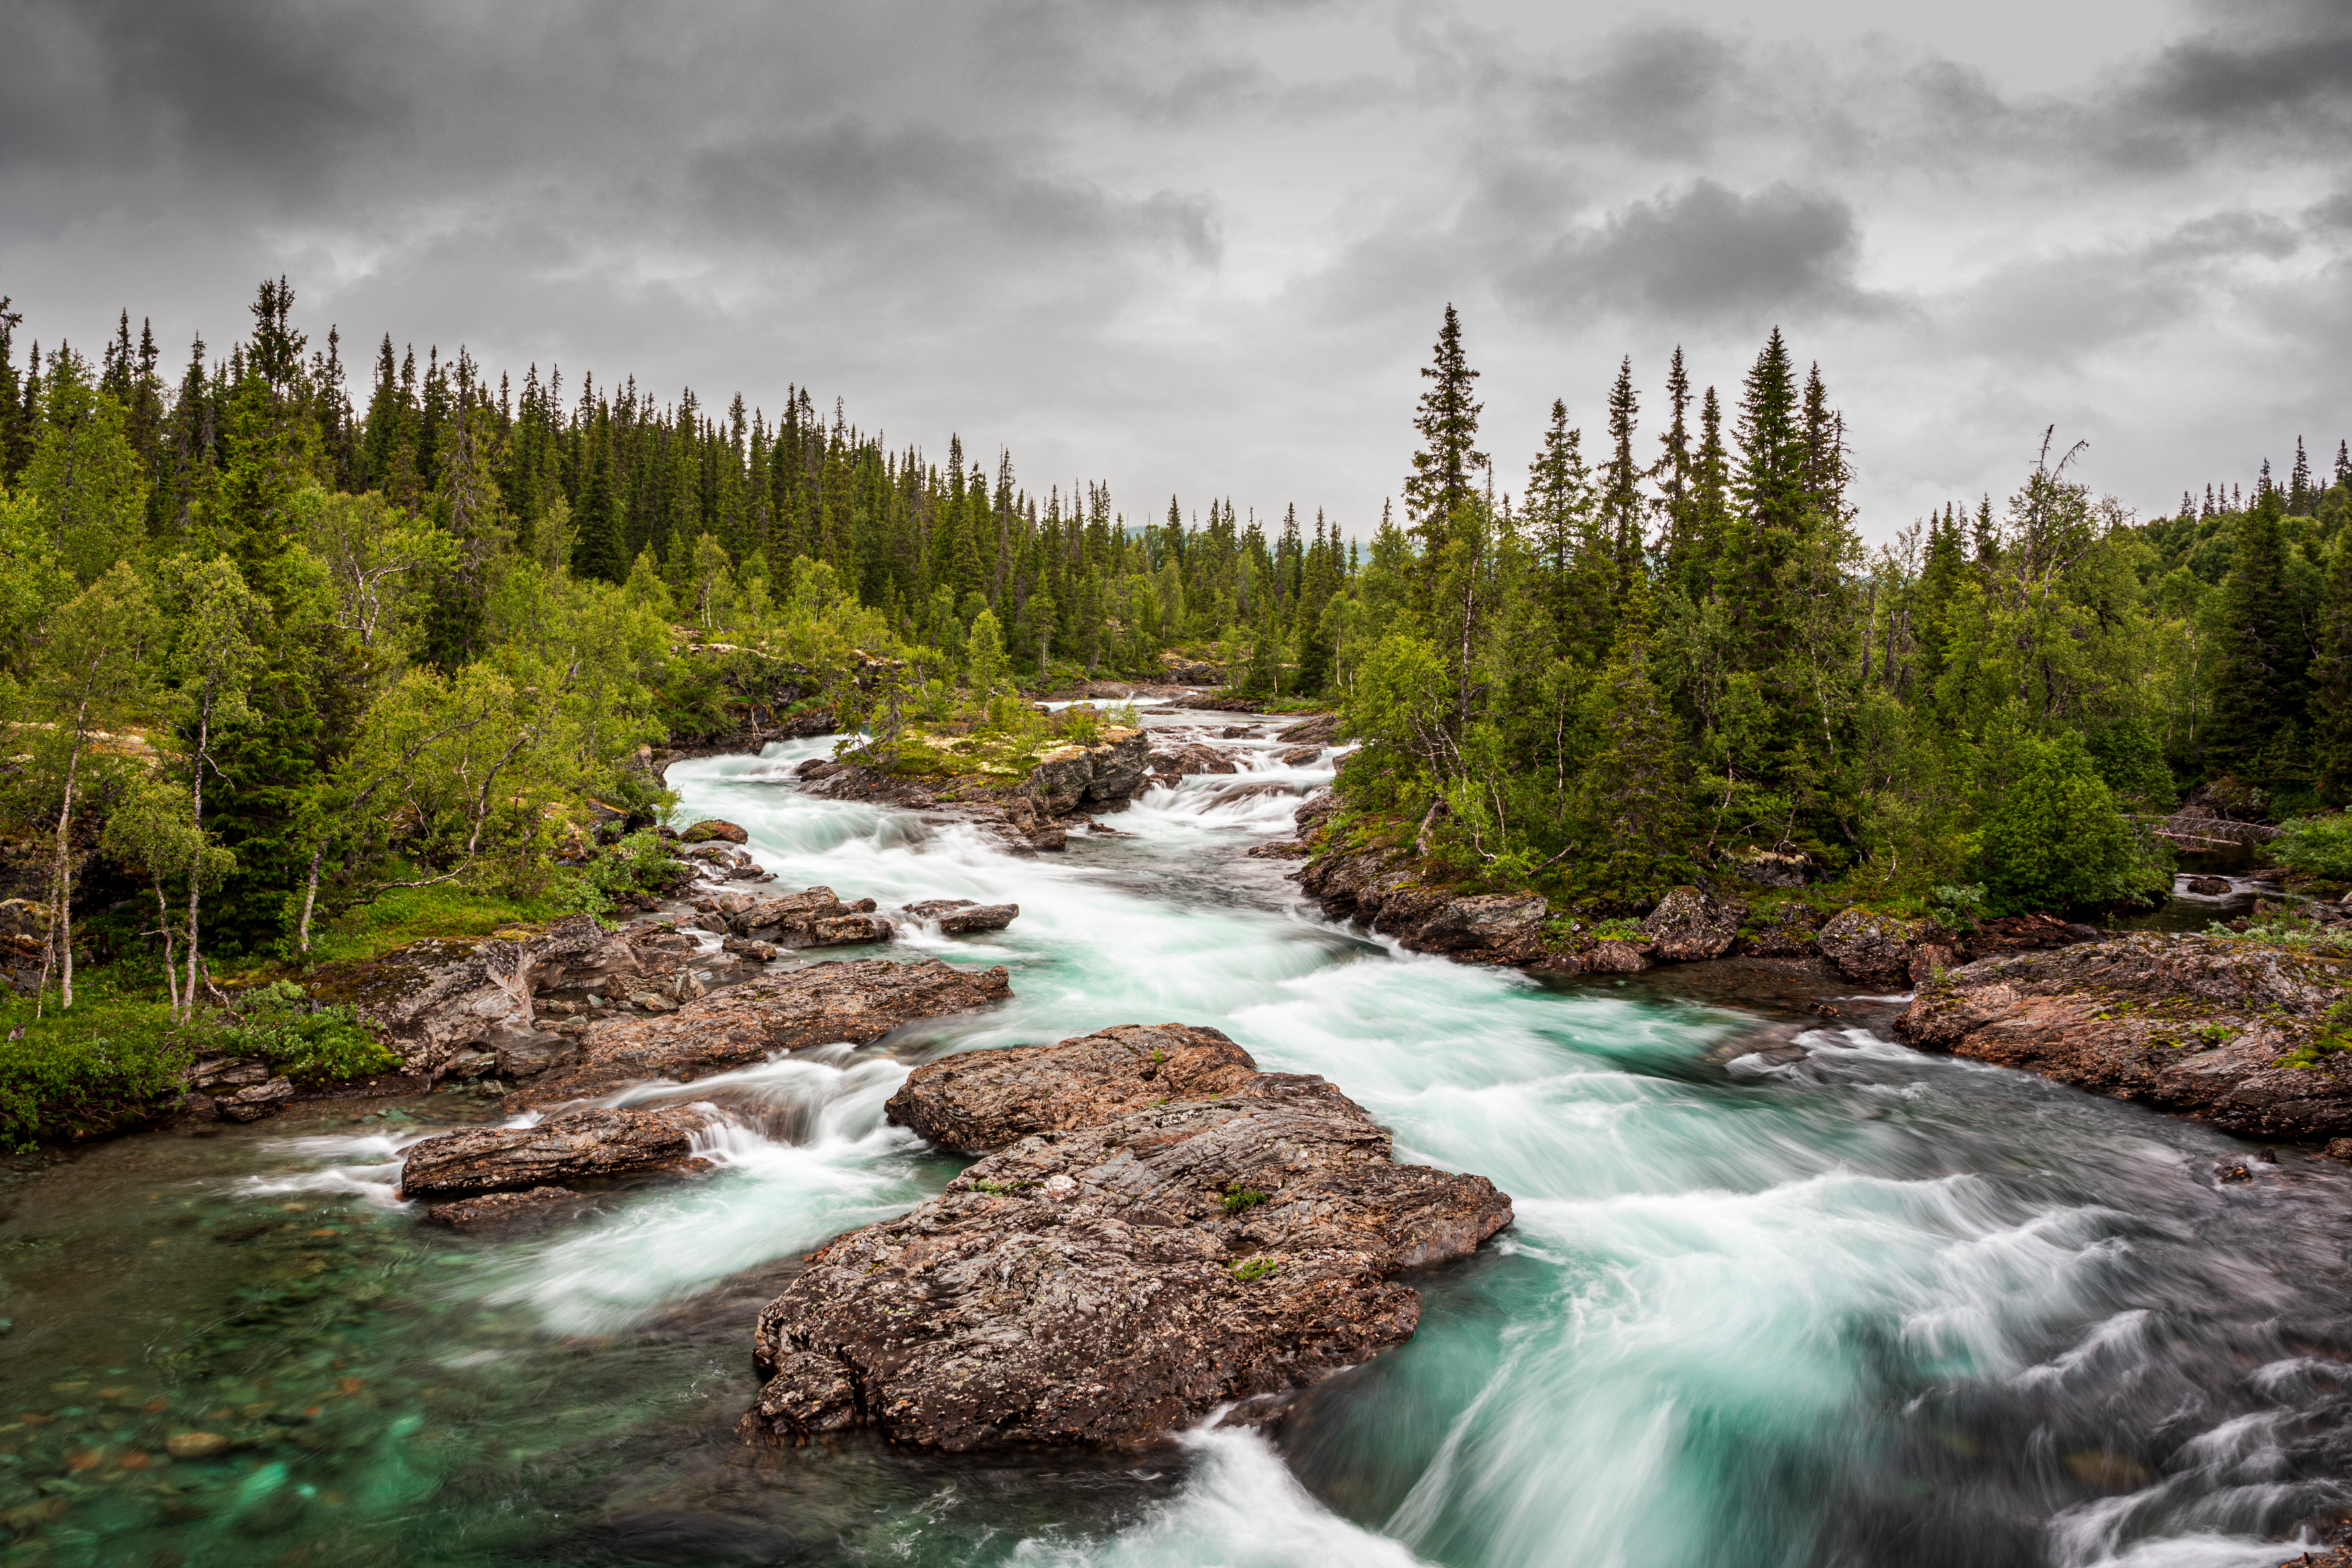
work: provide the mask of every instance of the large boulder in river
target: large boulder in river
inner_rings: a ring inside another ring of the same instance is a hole
[[[1816,948],[1849,980],[1906,980],[1910,966],[1909,946],[1924,930],[1922,924],[1854,906],[1841,912],[1823,925],[1815,938]]]
[[[1009,998],[1011,990],[1003,967],[968,971],[936,960],[905,963],[870,959],[820,963],[722,988],[665,1014],[609,1019],[592,1023],[582,1037],[582,1060],[571,1068],[545,1072],[505,1102],[511,1111],[599,1095],[630,1082],[657,1078],[681,1082],[763,1059],[769,1054],[835,1042],[866,1043],[912,1021],[982,1009]]]
[[[1003,1148],[1032,1134],[1084,1127],[1152,1103],[1220,1094],[1235,1090],[1257,1075],[1254,1059],[1218,1030],[1167,1024],[1118,1026],[1051,1046],[987,1050],[951,1055],[919,1067],[887,1104],[887,1118],[956,1153],[976,1153]]]
[[[1416,950],[1453,954],[1482,949],[1517,956],[1520,949],[1538,944],[1549,910],[1546,899],[1538,894],[1471,895],[1445,900],[1412,932],[1412,945]]]
[[[793,948],[887,942],[896,934],[892,921],[875,914],[875,901],[869,898],[845,904],[829,887],[814,886],[796,894],[750,901],[729,917],[730,929],[739,936]]]
[[[1150,765],[1149,740],[1143,731],[1109,727],[1100,732],[1105,739],[1092,746],[1068,745],[1045,753],[1018,790],[1052,816],[1064,816],[1083,809],[1106,810],[1122,807],[1147,786]]]
[[[559,987],[590,987],[613,975],[640,975],[645,962],[625,936],[606,932],[584,914],[558,921],[542,929],[467,940],[427,939],[409,944],[373,959],[328,966],[306,986],[317,1000],[354,1005],[360,1019],[401,1056],[406,1071],[436,1076],[458,1051],[474,1044],[536,1033],[533,994]]]
[[[945,899],[924,901],[904,906],[909,915],[936,924],[944,934],[957,935],[1003,930],[1020,915],[1020,906],[1015,904],[983,905],[969,900]]]
[[[1676,963],[1717,958],[1725,955],[1737,940],[1743,907],[1711,898],[1696,887],[1685,885],[1671,889],[1642,924],[1642,936],[1659,958]]]
[[[748,843],[748,831],[739,825],[723,820],[710,819],[693,823],[680,834],[680,841],[690,844],[721,841],[740,845]]]
[[[760,1316],[753,1355],[767,1382],[740,1427],[748,1437],[796,1437],[864,1423],[901,1442],[956,1451],[1010,1442],[1147,1447],[1223,1405],[1290,1390],[1407,1339],[1418,1322],[1419,1299],[1394,1274],[1468,1253],[1511,1219],[1510,1200],[1484,1178],[1393,1163],[1388,1134],[1330,1084],[1314,1076],[1256,1073],[1218,1093],[1145,1105],[1084,1128],[1038,1132],[981,1161],[910,1214],[835,1238]],[[1025,1055],[1005,1070],[1034,1083],[1049,1120],[1125,1103],[1124,1092],[1102,1093],[1091,1062],[1116,1084],[1138,1071],[1134,1035],[1107,1045],[1095,1036]],[[1189,1030],[1185,1045],[1212,1074],[1236,1066],[1207,1031]],[[967,1069],[961,1076],[988,1105],[1003,1105],[1008,1080]],[[991,1114],[980,1104],[946,1113],[959,1125],[981,1126]]]
[[[2316,1141],[2352,1133],[2352,1066],[2339,1051],[2320,1049],[2327,1010],[2352,994],[2352,959],[2213,936],[2135,933],[2116,939],[1985,958],[1929,978],[1894,1027],[1909,1043],[2021,1070],[2109,1096],[2189,1115],[2246,1136]]]
[[[704,1113],[686,1107],[659,1111],[591,1109],[556,1117],[529,1128],[472,1127],[425,1139],[405,1150],[400,1186],[404,1197],[461,1197],[508,1189],[529,1189],[583,1178],[686,1166],[692,1161],[691,1136],[709,1120]]]

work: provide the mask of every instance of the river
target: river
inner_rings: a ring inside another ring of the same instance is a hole
[[[1,1564],[985,1563],[1134,1567],[1351,1563],[1674,1568],[1837,1565],[2252,1568],[2352,1509],[2351,1178],[2327,1166],[2000,1070],[1909,1051],[1883,1034],[1885,998],[1824,1022],[1780,987],[1708,984],[1698,972],[1547,983],[1403,953],[1328,925],[1249,846],[1286,831],[1297,793],[1330,775],[1325,760],[1157,790],[1063,855],[1009,857],[970,829],[799,794],[788,775],[818,740],[672,766],[680,817],[731,819],[783,886],[824,883],[846,898],[1017,900],[1024,913],[1004,934],[912,942],[954,963],[1008,965],[1016,999],[992,1015],[919,1028],[874,1048],[822,1050],[635,1101],[716,1099],[732,1119],[704,1140],[715,1175],[617,1185],[572,1227],[499,1242],[441,1235],[393,1197],[399,1147],[429,1130],[494,1113],[472,1096],[301,1105],[273,1123],[147,1133],[0,1171]],[[1516,1198],[1517,1223],[1473,1260],[1428,1274],[1415,1340],[1308,1393],[1277,1437],[1207,1430],[1146,1458],[1050,1452],[939,1458],[856,1437],[797,1449],[745,1448],[730,1428],[752,1395],[751,1318],[808,1248],[934,1193],[961,1166],[883,1122],[883,1101],[926,1055],[1166,1019],[1221,1027],[1272,1069],[1324,1073],[1394,1131],[1399,1157],[1484,1173]],[[199,1429],[235,1446],[172,1461],[164,1437]]]

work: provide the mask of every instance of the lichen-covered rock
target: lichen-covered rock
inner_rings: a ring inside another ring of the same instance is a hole
[[[1223,1404],[1294,1388],[1409,1338],[1418,1320],[1417,1294],[1391,1277],[1408,1268],[1465,1255],[1510,1220],[1510,1200],[1483,1178],[1393,1163],[1386,1132],[1319,1077],[1253,1073],[1226,1092],[1132,1110],[1087,1128],[1034,1133],[970,1168],[937,1200],[829,1242],[760,1317],[753,1353],[767,1383],[740,1427],[747,1437],[795,1437],[866,1424],[899,1441],[956,1451],[1015,1441],[1145,1447]],[[1116,1082],[1131,1082],[1138,1035],[1107,1032],[1024,1055],[993,1078],[977,1065],[933,1084],[944,1095],[964,1082],[985,1105],[1004,1106],[1008,1085],[1024,1076],[1045,1095],[1066,1095],[1069,1109],[1040,1108],[1048,1120],[1124,1100],[1092,1085],[1089,1062]],[[1213,1074],[1236,1066],[1212,1037],[1187,1045]],[[962,1126],[1011,1125],[975,1108],[941,1113]]]
[[[1582,968],[1589,972],[1616,974],[1640,973],[1654,967],[1654,960],[1646,945],[1621,939],[1602,939],[1580,955]]]
[[[1254,1060],[1216,1029],[1171,1024],[1118,1026],[1050,1046],[976,1051],[949,1056],[917,1068],[887,1105],[887,1118],[954,1152],[976,1153],[1003,1148],[1032,1134],[1086,1126],[1154,1103],[1215,1095],[1235,1090],[1257,1075]]]
[[[1850,980],[1907,979],[1911,946],[1924,929],[1921,924],[1855,906],[1842,911],[1822,926],[1815,939],[1816,949]]]
[[[1745,911],[1741,906],[1712,899],[1695,886],[1683,885],[1672,888],[1642,924],[1643,936],[1660,958],[1679,963],[1720,957],[1729,951],[1738,935],[1739,921]]]
[[[457,1051],[505,1034],[534,1030],[533,996],[541,989],[595,987],[613,975],[639,975],[646,966],[626,937],[604,931],[590,915],[577,915],[554,923],[541,930],[474,940],[431,939],[412,943],[373,959],[329,966],[309,982],[308,990],[319,1000],[354,1005],[361,1020],[401,1056],[407,1072],[437,1076]]]
[[[1045,754],[1018,791],[1034,800],[1052,816],[1066,815],[1087,806],[1099,810],[1122,807],[1146,786],[1150,764],[1150,741],[1142,730],[1105,727],[1102,741],[1091,746],[1066,746]]]
[[[400,1186],[404,1197],[465,1196],[504,1189],[530,1188],[584,1178],[681,1167],[691,1161],[691,1136],[708,1124],[706,1113],[688,1108],[654,1111],[596,1108],[558,1116],[529,1128],[474,1127],[426,1138],[404,1150]]]
[[[1899,1036],[1913,1044],[2019,1069],[2096,1092],[2205,1120],[2242,1135],[2315,1141],[2352,1133],[2352,1064],[2283,1067],[2279,1060],[2311,1044],[2323,1030],[2322,1016],[2352,988],[2352,960],[2210,936],[2137,933],[2113,940],[1979,959],[1926,985],[1895,1024]]]
[[[1424,919],[1414,935],[1414,946],[1421,951],[1454,953],[1478,948],[1507,953],[1538,940],[1549,909],[1542,895],[1530,894],[1475,895],[1451,899]]]
[[[681,841],[689,844],[704,844],[716,841],[739,845],[748,843],[748,831],[739,825],[721,820],[713,819],[698,821],[688,828],[679,835]]]
[[[982,1009],[1011,996],[1006,969],[963,970],[934,959],[909,963],[865,959],[828,962],[762,976],[716,990],[664,1015],[599,1019],[582,1036],[582,1060],[575,1067],[546,1072],[506,1101],[509,1109],[525,1109],[598,1095],[631,1082],[656,1079],[684,1082],[784,1051],[841,1041],[865,1044],[912,1021]]]

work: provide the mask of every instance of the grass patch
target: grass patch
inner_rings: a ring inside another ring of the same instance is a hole
[[[1237,1282],[1246,1284],[1267,1278],[1277,1272],[1280,1266],[1275,1259],[1265,1257],[1256,1257],[1236,1263],[1231,1270],[1232,1276]]]
[[[1229,1187],[1221,1199],[1223,1207],[1228,1214],[1240,1213],[1269,1200],[1271,1194],[1259,1190],[1234,1186]]]

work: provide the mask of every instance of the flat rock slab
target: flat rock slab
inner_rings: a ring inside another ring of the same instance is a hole
[[[2137,933],[2118,939],[1985,958],[1927,979],[1894,1027],[1907,1042],[2025,1071],[2105,1095],[2190,1116],[2247,1136],[2315,1141],[2352,1133],[2352,1066],[2281,1067],[2279,1060],[2313,1042],[2327,1009],[2352,992],[2352,960],[2212,936]]]
[[[949,1056],[918,1067],[885,1107],[887,1118],[956,1153],[974,1154],[1002,1149],[1033,1134],[1076,1130],[1157,1103],[1212,1096],[1237,1091],[1258,1075],[1254,1060],[1240,1047],[1215,1029],[1166,1024],[1119,1026],[1052,1046],[977,1051]]]
[[[688,1108],[651,1111],[599,1108],[571,1113],[528,1128],[473,1127],[425,1139],[406,1150],[400,1185],[404,1197],[451,1197],[554,1185],[564,1181],[680,1167],[694,1162],[690,1137],[709,1123],[707,1114]]]
[[[1076,1123],[1098,1109],[1108,1120],[1030,1134],[983,1159],[910,1214],[835,1239],[760,1316],[753,1354],[767,1382],[738,1428],[748,1437],[784,1439],[867,1425],[901,1442],[956,1451],[1016,1441],[1146,1448],[1223,1404],[1290,1390],[1411,1337],[1420,1301],[1398,1271],[1465,1255],[1511,1219],[1511,1201],[1485,1178],[1393,1162],[1388,1132],[1320,1077],[1250,1072],[1247,1056],[1213,1031],[1172,1026],[1116,1030],[1047,1048],[953,1058],[900,1108],[970,1138],[1011,1135],[1031,1122]],[[1196,1082],[1229,1084],[1221,1092],[1124,1109],[1152,1049]],[[1035,1108],[1018,1113],[1012,1099],[1025,1085]]]
[[[837,1042],[866,1043],[916,1020],[979,1010],[1010,998],[1011,987],[1003,967],[969,971],[933,959],[908,963],[868,959],[819,963],[722,988],[663,1015],[600,1019],[583,1033],[579,1064],[545,1072],[504,1102],[511,1112],[600,1095],[631,1082],[656,1079],[683,1082],[760,1060],[770,1053]]]
[[[499,1230],[547,1218],[579,1199],[580,1194],[564,1187],[548,1185],[521,1191],[502,1191],[437,1205],[427,1210],[426,1221],[467,1233]]]

